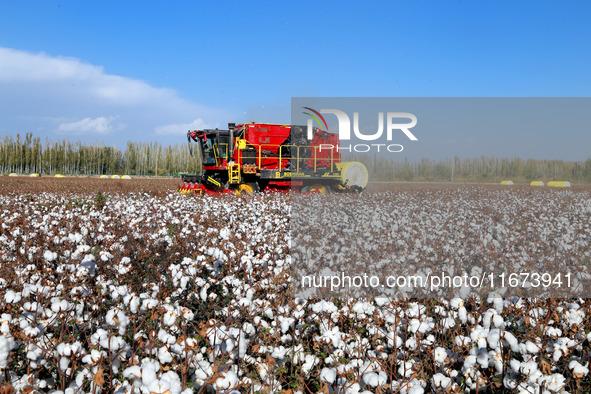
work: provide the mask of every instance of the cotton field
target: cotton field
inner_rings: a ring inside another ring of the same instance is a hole
[[[590,365],[591,311],[589,299],[542,299],[503,297],[432,299],[296,298],[292,296],[291,259],[289,255],[291,202],[288,194],[261,194],[253,196],[198,197],[146,190],[128,190],[118,184],[113,189],[64,191],[44,188],[28,193],[9,188],[0,190],[0,383],[2,392],[106,393],[277,392],[374,393],[471,392],[579,392],[591,390]],[[358,195],[369,209],[384,199],[398,198],[394,192]],[[584,207],[591,197],[587,191],[571,191]],[[456,188],[441,188],[437,198],[458,196]],[[510,193],[512,202],[540,196]],[[542,192],[544,199],[565,199],[558,193]],[[512,204],[498,204],[500,218]],[[577,235],[589,231],[584,222]],[[582,243],[573,257],[586,250]],[[589,211],[577,215],[589,219]],[[336,196],[310,196],[316,199]]]

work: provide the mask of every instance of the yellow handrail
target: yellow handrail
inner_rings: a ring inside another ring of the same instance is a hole
[[[283,162],[286,161],[295,162],[296,171],[299,172],[300,168],[300,162],[303,160],[314,160],[313,170],[316,171],[318,166],[318,161],[326,162],[327,160],[330,165],[330,170],[331,172],[335,171],[335,165],[337,161],[335,157],[334,149],[331,149],[330,157],[319,159],[317,154],[320,147],[316,146],[298,145],[285,145],[263,144],[257,145],[246,142],[244,146],[250,146],[254,148],[256,156],[252,157],[244,154],[242,149],[241,157],[244,163],[244,159],[254,159],[258,170],[262,169],[262,151],[265,150],[277,151],[276,155],[268,156],[271,158],[278,158],[279,168],[282,168]],[[302,157],[300,149],[313,149],[312,157]],[[290,155],[286,156],[283,149],[290,148]],[[295,157],[293,154],[295,150]]]

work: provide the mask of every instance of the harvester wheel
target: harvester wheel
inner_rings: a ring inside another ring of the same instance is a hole
[[[311,186],[310,187],[309,191],[312,192],[318,192],[322,194],[326,194],[327,192],[327,190],[325,186],[320,184],[315,184]]]
[[[237,193],[238,195],[247,194],[253,194],[255,191],[255,189],[252,184],[247,183],[243,183],[239,185],[237,189]]]

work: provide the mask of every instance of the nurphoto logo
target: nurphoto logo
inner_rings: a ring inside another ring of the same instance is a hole
[[[386,140],[389,142],[393,140],[394,132],[402,131],[406,137],[412,141],[418,141],[418,138],[409,130],[417,125],[417,117],[413,114],[405,112],[390,112],[384,117],[384,112],[378,112],[378,131],[370,133],[365,133],[360,130],[359,123],[359,112],[353,112],[353,133],[355,138],[362,141],[372,141],[383,140],[384,126],[384,118],[386,119]],[[339,140],[344,141],[351,140],[351,121],[349,116],[343,111],[336,109],[322,109],[318,111],[308,107],[302,107],[311,112],[303,112],[311,118],[307,120],[307,136],[310,141],[314,138],[314,121],[320,130],[328,132],[328,126],[323,114],[332,114],[337,116]],[[325,149],[335,149],[338,151],[347,150],[345,151],[366,152],[376,149],[379,153],[383,147],[389,152],[402,152],[404,148],[401,144],[394,144],[374,143],[372,144],[359,144],[335,146],[331,144],[323,144],[319,146],[320,150]],[[402,123],[394,121],[404,119],[410,120],[410,122]]]

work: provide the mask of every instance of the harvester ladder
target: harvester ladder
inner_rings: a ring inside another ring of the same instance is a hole
[[[229,164],[228,168],[229,178],[229,183],[232,184],[236,184],[240,183],[241,179],[240,172],[240,164],[238,163],[231,163],[233,164]]]

